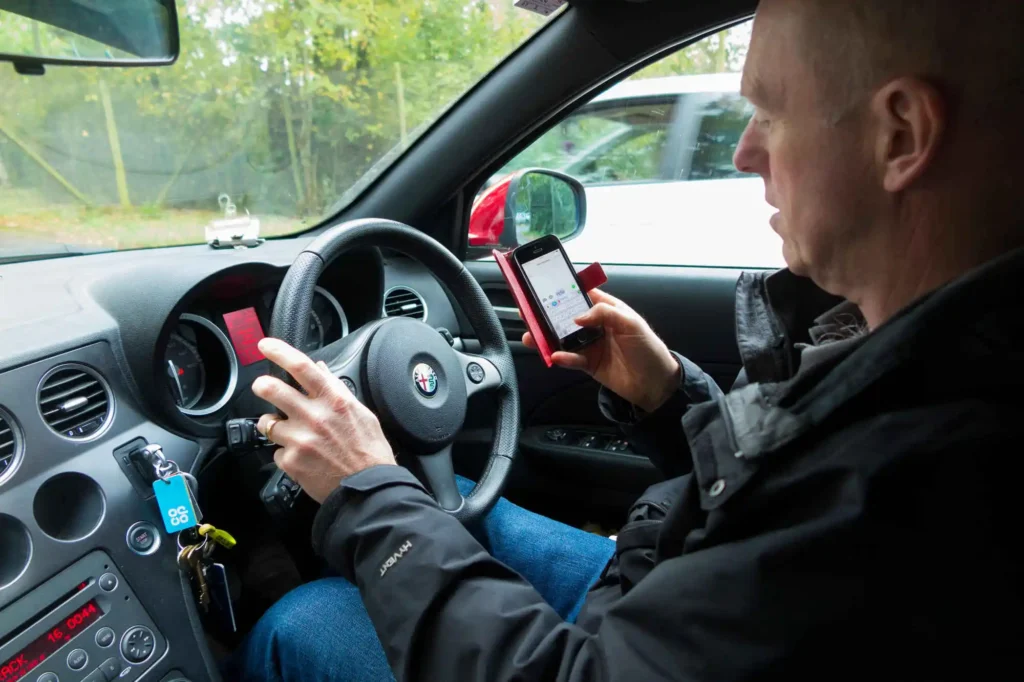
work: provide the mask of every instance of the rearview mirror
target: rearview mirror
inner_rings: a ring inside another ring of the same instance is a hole
[[[584,187],[569,175],[544,169],[523,169],[501,179],[481,194],[474,203],[470,218],[469,243],[471,247],[513,247],[553,233],[563,242],[579,236],[585,226],[586,214],[586,202]]]
[[[12,61],[20,74],[43,74],[45,64],[60,64],[84,66],[132,66],[172,64],[180,52],[175,0],[0,0],[0,61]]]

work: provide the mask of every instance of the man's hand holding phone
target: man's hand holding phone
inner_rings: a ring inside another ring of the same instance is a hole
[[[604,327],[604,336],[576,352],[556,351],[551,359],[557,366],[585,371],[600,383],[623,398],[651,413],[666,402],[679,385],[681,368],[665,344],[655,333],[641,316],[620,300],[595,288],[588,293],[595,306],[574,319],[577,324],[585,328]],[[523,338],[524,344],[532,348],[537,348],[528,331]]]

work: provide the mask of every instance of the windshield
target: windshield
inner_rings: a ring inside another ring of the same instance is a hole
[[[515,7],[508,0],[177,0],[182,52],[175,66],[151,68],[81,68],[48,66],[45,76],[21,76],[7,63],[0,66],[0,258],[18,253],[136,248],[203,242],[209,226],[258,226],[261,236],[283,235],[310,228],[346,205],[470,87],[546,22],[544,17]],[[0,11],[3,36],[24,25],[23,41],[39,40],[37,23]]]

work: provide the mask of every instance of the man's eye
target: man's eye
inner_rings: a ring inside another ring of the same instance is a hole
[[[771,121],[768,117],[763,114],[759,112],[760,113],[755,114],[753,118],[755,123],[758,127],[765,128],[770,126]]]

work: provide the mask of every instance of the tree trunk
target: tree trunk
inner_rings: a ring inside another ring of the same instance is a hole
[[[99,79],[99,88],[105,116],[108,138],[115,172],[115,176],[120,206],[127,208],[131,207],[127,180],[116,123],[112,106],[108,87],[104,79]]]
[[[181,155],[180,159],[173,173],[168,181],[161,189],[153,203],[157,207],[162,207],[170,190],[180,176],[188,160],[192,157],[192,153],[202,139],[202,135],[194,135],[185,153]]]
[[[49,174],[66,189],[77,199],[87,206],[93,204],[84,194],[73,185],[58,171],[52,166],[35,150],[25,141],[20,138],[10,127],[6,126],[4,122],[0,119],[0,132],[7,136],[10,140],[20,147],[26,154]]]
[[[407,148],[408,144],[407,123],[406,110],[404,94],[404,86],[402,76],[400,63],[395,62],[395,72],[397,95],[397,105],[399,118],[400,134],[400,140],[402,148]]]
[[[287,140],[289,149],[292,173],[296,191],[296,205],[300,218],[303,214],[304,195],[300,173],[300,164],[296,142],[292,117],[292,109],[287,89],[282,96],[282,106],[285,119]]]
[[[727,59],[727,45],[726,41],[727,31],[723,31],[718,34],[718,45],[715,60],[715,72],[722,73],[726,71],[728,66]]]

